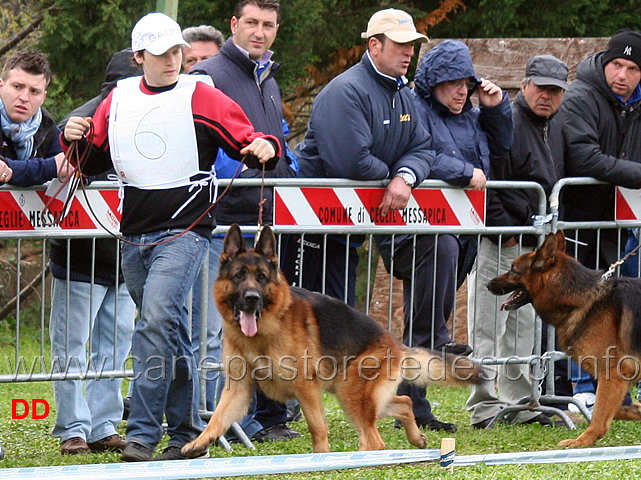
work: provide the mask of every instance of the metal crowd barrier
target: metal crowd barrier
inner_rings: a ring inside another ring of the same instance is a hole
[[[15,319],[13,370],[0,374],[0,383],[36,381],[78,380],[96,378],[133,377],[133,370],[119,366],[106,370],[55,374],[47,370],[47,277],[46,254],[39,266],[39,273],[30,285],[24,286],[22,249],[25,241],[42,242],[42,250],[46,251],[47,241],[51,238],[74,238],[81,237],[104,238],[110,235],[97,228],[88,233],[83,229],[37,228],[18,230],[4,227],[17,221],[15,215],[5,209],[3,196],[10,192],[11,198],[18,204],[34,192],[41,192],[44,188],[25,189],[1,187],[0,193],[0,244],[6,249],[15,247],[15,303],[8,307]],[[550,211],[547,211],[545,194],[541,186],[533,182],[488,181],[486,189],[533,189],[539,198],[539,215],[534,225],[516,227],[462,226],[436,226],[427,224],[393,225],[274,225],[280,248],[283,235],[291,234],[308,235],[364,235],[372,247],[374,235],[474,235],[478,244],[482,235],[495,235],[505,238],[516,235],[520,242],[524,234],[537,235],[541,240],[546,233],[557,228],[585,229],[622,228],[641,225],[641,221],[621,226],[613,222],[590,222],[583,224],[568,224],[559,220],[559,191],[567,185],[599,183],[595,180],[587,178],[561,179],[550,197]],[[541,398],[537,381],[532,382],[532,395],[504,414],[533,409],[558,414],[570,428],[575,428],[572,422],[561,410],[540,404],[539,399],[549,404],[567,402],[568,398],[555,398],[553,383],[553,361],[565,356],[552,350],[541,354],[541,324],[538,320],[535,331],[535,348],[530,357],[483,358],[483,364],[500,365],[510,363],[531,364],[534,378],[543,378],[541,374],[550,369],[546,382],[548,394]],[[21,327],[25,313],[20,291],[36,290],[42,296],[38,314],[40,340],[40,357],[28,365],[21,356]],[[265,179],[265,186],[310,188],[315,187],[338,188],[385,187],[386,181],[358,182],[333,179]],[[372,264],[374,249],[370,248],[365,257],[367,262],[363,308],[368,314],[372,300],[371,287],[375,273]],[[416,189],[460,190],[443,182],[429,180]],[[200,338],[202,355],[207,356],[206,322],[201,322]],[[205,407],[205,382],[201,382],[201,413],[205,419],[212,414]],[[105,182],[95,182],[88,190],[115,190],[115,185]],[[237,186],[260,186],[260,180],[238,179],[233,182]],[[203,372],[222,369],[221,363],[208,362],[201,365]],[[207,290],[203,290],[200,305],[203,319],[207,314]],[[390,298],[387,324],[390,329],[394,321]],[[207,267],[201,270],[203,285],[208,285]],[[395,287],[390,276],[388,290],[391,298]],[[3,351],[6,366],[11,369],[8,353]],[[454,315],[452,336],[456,336],[457,323]],[[242,228],[246,232],[256,232],[257,226]],[[216,233],[226,232],[227,226],[218,226]],[[221,179],[219,187],[224,187],[230,181]],[[38,221],[32,213],[31,221]]]

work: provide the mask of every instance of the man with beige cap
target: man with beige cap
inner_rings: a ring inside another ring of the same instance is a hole
[[[426,42],[428,37],[416,31],[411,16],[401,10],[388,9],[377,12],[372,16],[362,37],[367,39],[367,49],[360,62],[335,78],[320,92],[314,102],[306,136],[296,148],[295,153],[299,160],[299,177],[345,178],[357,180],[377,180],[392,178],[381,205],[382,213],[405,207],[410,195],[411,187],[423,181],[428,175],[433,154],[429,149],[432,139],[420,124],[405,77],[414,52],[414,41]],[[358,261],[356,248],[363,241],[352,236],[348,246],[344,236],[324,236],[305,235],[303,265],[304,277],[300,283],[295,272],[286,271],[289,280],[309,289],[326,293],[354,305],[356,268]],[[323,242],[327,242],[327,261],[322,260]],[[323,271],[316,266],[325,264],[326,281],[323,286]],[[300,249],[302,244],[299,240],[289,248]],[[347,268],[349,280],[346,285],[345,276]],[[346,247],[349,252],[349,259],[346,263]]]
[[[332,80],[319,94],[314,102],[306,136],[295,149],[302,177],[346,178],[356,180],[390,180],[379,208],[382,216],[390,211],[406,208],[412,189],[426,179],[435,156],[431,146],[431,136],[421,123],[405,77],[415,50],[415,41],[427,42],[427,37],[416,31],[412,17],[402,10],[386,9],[377,12],[370,18],[366,32],[361,33],[367,40],[367,49],[360,62]],[[357,236],[322,235],[305,235],[304,242],[302,282],[295,272],[286,272],[288,280],[311,290],[321,291],[354,305],[356,272],[358,257],[356,248],[365,238]],[[431,429],[453,431],[456,426],[438,421],[429,409],[429,403],[423,398],[427,406],[415,420],[420,426]],[[412,289],[404,289],[405,309],[411,309]],[[323,261],[324,251],[327,258]]]

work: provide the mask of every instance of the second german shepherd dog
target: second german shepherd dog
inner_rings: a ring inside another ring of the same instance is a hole
[[[360,450],[384,449],[385,445],[376,428],[376,420],[389,415],[396,418],[404,425],[409,442],[419,448],[426,447],[426,436],[418,430],[409,396],[395,396],[397,385],[403,380],[425,385],[434,382],[464,385],[478,380],[482,369],[466,357],[444,356],[428,350],[408,348],[396,341],[389,332],[365,315],[341,302],[328,296],[289,286],[279,267],[274,234],[269,227],[264,227],[254,249],[247,250],[239,226],[233,224],[225,238],[219,273],[214,288],[214,296],[223,319],[224,336],[223,353],[227,385],[206,428],[198,438],[183,447],[182,454],[188,457],[198,456],[246,414],[255,389],[259,388],[269,397],[280,402],[296,397],[308,422],[314,452],[329,452],[328,432],[323,412],[322,391],[330,391],[337,396],[346,415],[358,430]]]
[[[628,420],[641,420],[641,404],[637,403],[623,407],[622,402],[631,384],[641,378],[641,280],[623,277],[602,280],[602,273],[587,268],[565,253],[565,238],[563,232],[548,235],[542,245],[534,252],[522,255],[515,259],[509,272],[495,278],[489,282],[488,289],[497,296],[514,292],[502,305],[501,309],[514,310],[531,302],[543,321],[555,327],[560,347],[597,380],[596,399],[590,425],[578,438],[561,441],[560,446],[591,446],[607,433],[613,419]]]

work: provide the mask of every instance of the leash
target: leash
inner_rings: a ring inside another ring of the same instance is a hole
[[[263,162],[262,167],[261,181],[260,194],[260,199],[258,204],[259,208],[258,218],[257,223],[258,223],[257,227],[257,232],[254,239],[254,248],[257,244],[257,241],[262,231],[264,225],[263,222],[263,216],[264,204],[266,200],[264,196],[265,167],[265,165]]]
[[[621,259],[611,265],[606,272],[602,275],[601,280],[602,282],[606,281],[611,278],[617,267],[621,265],[631,257],[635,255],[641,248],[641,243],[633,249]]]
[[[81,153],[79,150],[78,141],[73,141],[64,156],[62,166],[74,165],[71,160],[75,160],[75,164],[78,168],[74,168],[74,172],[66,177],[57,176],[58,180],[61,184],[45,204],[40,215],[40,219],[43,225],[52,226],[55,222],[55,216],[51,210],[51,206],[61,192],[71,183],[69,190],[61,211],[59,221],[62,221],[68,212],[79,184],[84,184],[81,168],[86,161],[90,151],[94,134],[94,127],[91,121],[87,137],[87,146]],[[47,212],[52,213],[53,223],[48,223],[45,218]]]

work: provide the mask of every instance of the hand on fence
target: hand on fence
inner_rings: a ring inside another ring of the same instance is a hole
[[[59,153],[54,157],[56,162],[57,170],[57,177],[62,181],[63,181],[76,170],[69,161],[65,161],[65,153]]]
[[[394,177],[387,186],[381,203],[379,207],[383,216],[386,216],[389,210],[397,210],[405,208],[411,195],[411,187],[405,183],[403,179],[399,177]]]
[[[0,161],[0,183],[6,183],[10,181],[12,177],[13,171],[9,166],[9,165],[2,161]]]
[[[471,178],[468,186],[474,190],[483,190],[486,185],[487,179],[484,173],[481,169],[474,168],[472,178]]]

